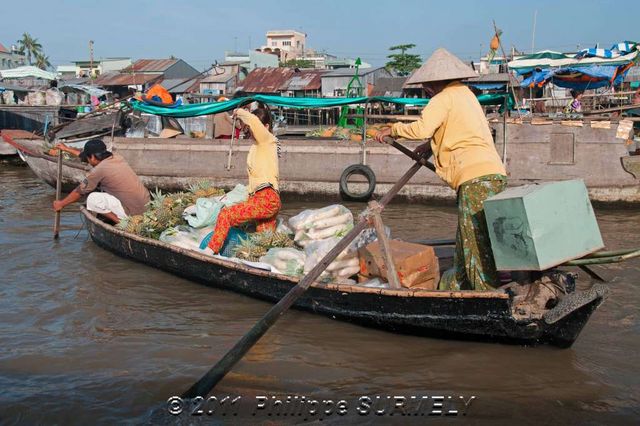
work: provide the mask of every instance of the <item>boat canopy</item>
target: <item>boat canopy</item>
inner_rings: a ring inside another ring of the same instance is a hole
[[[328,98],[294,97],[287,97],[267,95],[256,95],[248,97],[242,97],[220,102],[204,103],[175,106],[158,106],[136,100],[131,101],[132,106],[135,110],[156,115],[182,118],[214,114],[232,110],[246,104],[256,101],[272,106],[292,108],[317,108],[336,107],[355,104],[362,104],[376,102],[391,103],[403,105],[425,106],[429,103],[429,98],[410,98],[376,97]],[[513,98],[511,94],[503,92],[478,95],[478,101],[483,105],[502,105],[507,98],[509,106],[513,106]]]
[[[613,45],[610,49],[591,48],[582,50],[576,54],[568,54],[550,51],[544,51],[522,57],[509,62],[508,68],[524,78],[520,87],[541,87],[549,82],[559,87],[581,90],[594,89],[608,86],[621,84],[628,70],[639,60],[640,46],[633,42],[624,42]]]

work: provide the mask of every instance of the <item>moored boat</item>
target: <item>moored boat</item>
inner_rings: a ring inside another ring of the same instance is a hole
[[[624,140],[616,137],[618,124],[606,123],[600,127],[589,124],[550,122],[515,122],[507,124],[507,148],[503,149],[503,126],[499,123],[493,123],[496,129],[496,146],[499,152],[506,152],[510,186],[532,183],[581,178],[588,187],[591,200],[595,202],[631,205],[640,205],[640,187],[638,179],[623,166],[639,157],[629,154]],[[397,181],[403,170],[410,166],[411,160],[390,147],[371,142],[365,144],[335,140],[283,139],[280,164],[281,190],[284,194],[339,197],[343,172],[350,166],[364,162],[375,176],[375,182],[364,180],[348,182],[349,188],[356,192],[364,193],[374,187],[373,195],[382,195]],[[230,149],[229,140],[192,139],[132,138],[114,137],[113,149],[124,157],[148,188],[158,188],[164,190],[183,190],[195,181],[206,179],[213,181],[217,186],[229,188],[245,178],[246,157],[250,145],[250,141],[235,141]],[[403,188],[398,197],[410,201],[439,200],[454,201],[455,193],[443,184],[437,176],[422,170]],[[28,164],[39,177],[51,185],[55,185],[55,157],[43,155],[35,158],[27,153],[25,157]],[[69,167],[62,168],[65,182],[80,182],[83,178],[80,162],[69,162]],[[41,142],[17,140],[19,144],[35,152],[41,152]],[[418,143],[404,143],[412,149]]]
[[[597,284],[585,291],[575,291],[570,284],[564,288],[557,304],[538,315],[521,315],[514,310],[513,298],[508,292],[441,291],[406,289],[395,290],[340,283],[316,283],[296,302],[295,307],[341,320],[402,333],[449,338],[527,344],[549,344],[561,347],[571,346],[593,313],[605,298],[606,288]],[[96,244],[117,254],[209,286],[227,289],[256,298],[274,302],[280,300],[297,282],[296,278],[251,267],[231,260],[209,256],[154,240],[127,233],[105,223],[83,208],[82,212],[91,237]],[[438,252],[442,268],[451,262],[446,253]]]

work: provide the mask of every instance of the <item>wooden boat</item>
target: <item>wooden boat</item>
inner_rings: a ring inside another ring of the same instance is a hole
[[[314,283],[296,303],[295,307],[341,320],[402,333],[450,338],[495,341],[522,344],[537,344],[546,343],[562,347],[571,346],[592,314],[604,299],[606,289],[598,284],[586,291],[572,292],[570,288],[564,289],[569,293],[562,297],[556,306],[548,310],[539,318],[518,318],[512,311],[512,299],[506,292],[438,291],[404,289],[398,290],[365,287],[360,285]],[[274,302],[282,298],[297,282],[296,278],[253,268],[233,261],[216,258],[124,232],[103,222],[83,208],[82,210],[91,237],[96,244],[117,254],[209,286],[227,289],[256,298]],[[440,252],[442,267],[451,260]]]
[[[585,181],[592,201],[609,204],[640,205],[639,178],[631,172],[628,163],[635,162],[637,156],[629,155],[624,139],[617,137],[618,130],[626,129],[620,122],[586,122],[578,121],[556,122],[549,120],[523,122],[512,119],[505,127],[502,123],[491,123],[496,132],[495,139],[498,152],[506,154],[510,185],[514,186],[538,182],[545,182],[579,178]],[[193,182],[204,179],[212,180],[217,186],[229,188],[246,178],[246,157],[251,143],[247,141],[235,141],[231,152],[229,141],[206,139],[125,138],[116,136],[113,141],[113,150],[125,158],[147,187],[173,191],[185,189]],[[365,161],[375,175],[375,195],[379,196],[387,192],[411,163],[409,159],[394,149],[374,142],[361,143],[333,140],[283,139],[281,143],[282,157],[280,161],[281,190],[285,195],[339,197],[341,176],[347,167]],[[440,200],[455,201],[455,192],[449,188],[435,175],[424,170],[418,173],[398,194],[398,199],[407,201]],[[46,165],[41,159],[55,164],[55,158],[40,157],[38,160],[27,158],[27,162],[37,175],[50,184],[55,184],[51,170],[55,170],[55,165]],[[83,175],[69,168],[64,168],[65,181],[82,181]],[[365,192],[369,186],[365,180],[356,181],[350,180],[349,187],[358,192]],[[37,151],[35,141],[17,141]],[[414,142],[403,142],[410,149],[418,145]],[[506,150],[502,145],[507,139]]]

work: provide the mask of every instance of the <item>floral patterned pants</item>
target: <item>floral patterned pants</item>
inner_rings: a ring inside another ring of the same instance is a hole
[[[456,248],[454,256],[454,267],[444,273],[439,285],[440,290],[466,290],[489,291],[500,286],[492,251],[483,206],[484,200],[503,191],[507,184],[506,177],[497,174],[483,176],[464,183],[459,187],[457,199],[458,209],[458,223],[456,239]]]
[[[230,228],[250,221],[257,221],[257,231],[262,232],[268,230],[274,230],[276,227],[276,218],[281,206],[281,201],[278,192],[271,188],[266,188],[250,196],[247,201],[230,207],[223,208],[218,217],[213,235],[207,246],[212,249],[214,253],[219,253],[228,234]]]

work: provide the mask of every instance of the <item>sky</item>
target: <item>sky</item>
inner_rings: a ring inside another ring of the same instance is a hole
[[[94,58],[123,57],[154,59],[174,56],[183,59],[199,70],[207,69],[215,60],[222,61],[225,51],[236,50],[245,51],[265,45],[265,31],[276,29],[294,29],[307,33],[307,47],[344,57],[357,57],[376,66],[384,65],[391,45],[410,43],[417,45],[414,51],[425,60],[437,47],[444,47],[465,60],[478,59],[481,54],[486,54],[493,31],[493,20],[503,32],[503,46],[509,51],[512,47],[527,52],[542,50],[574,51],[578,48],[593,47],[597,43],[606,48],[619,41],[630,40],[640,41],[640,1],[599,1],[583,0],[575,2],[537,0],[530,2],[497,1],[493,0],[478,1],[358,0],[275,0],[267,1],[245,0],[240,1],[194,0],[88,0],[80,1],[22,0],[14,3],[0,25],[0,42],[8,48],[26,32],[37,38],[54,66],[89,59],[89,40],[94,40]]]

